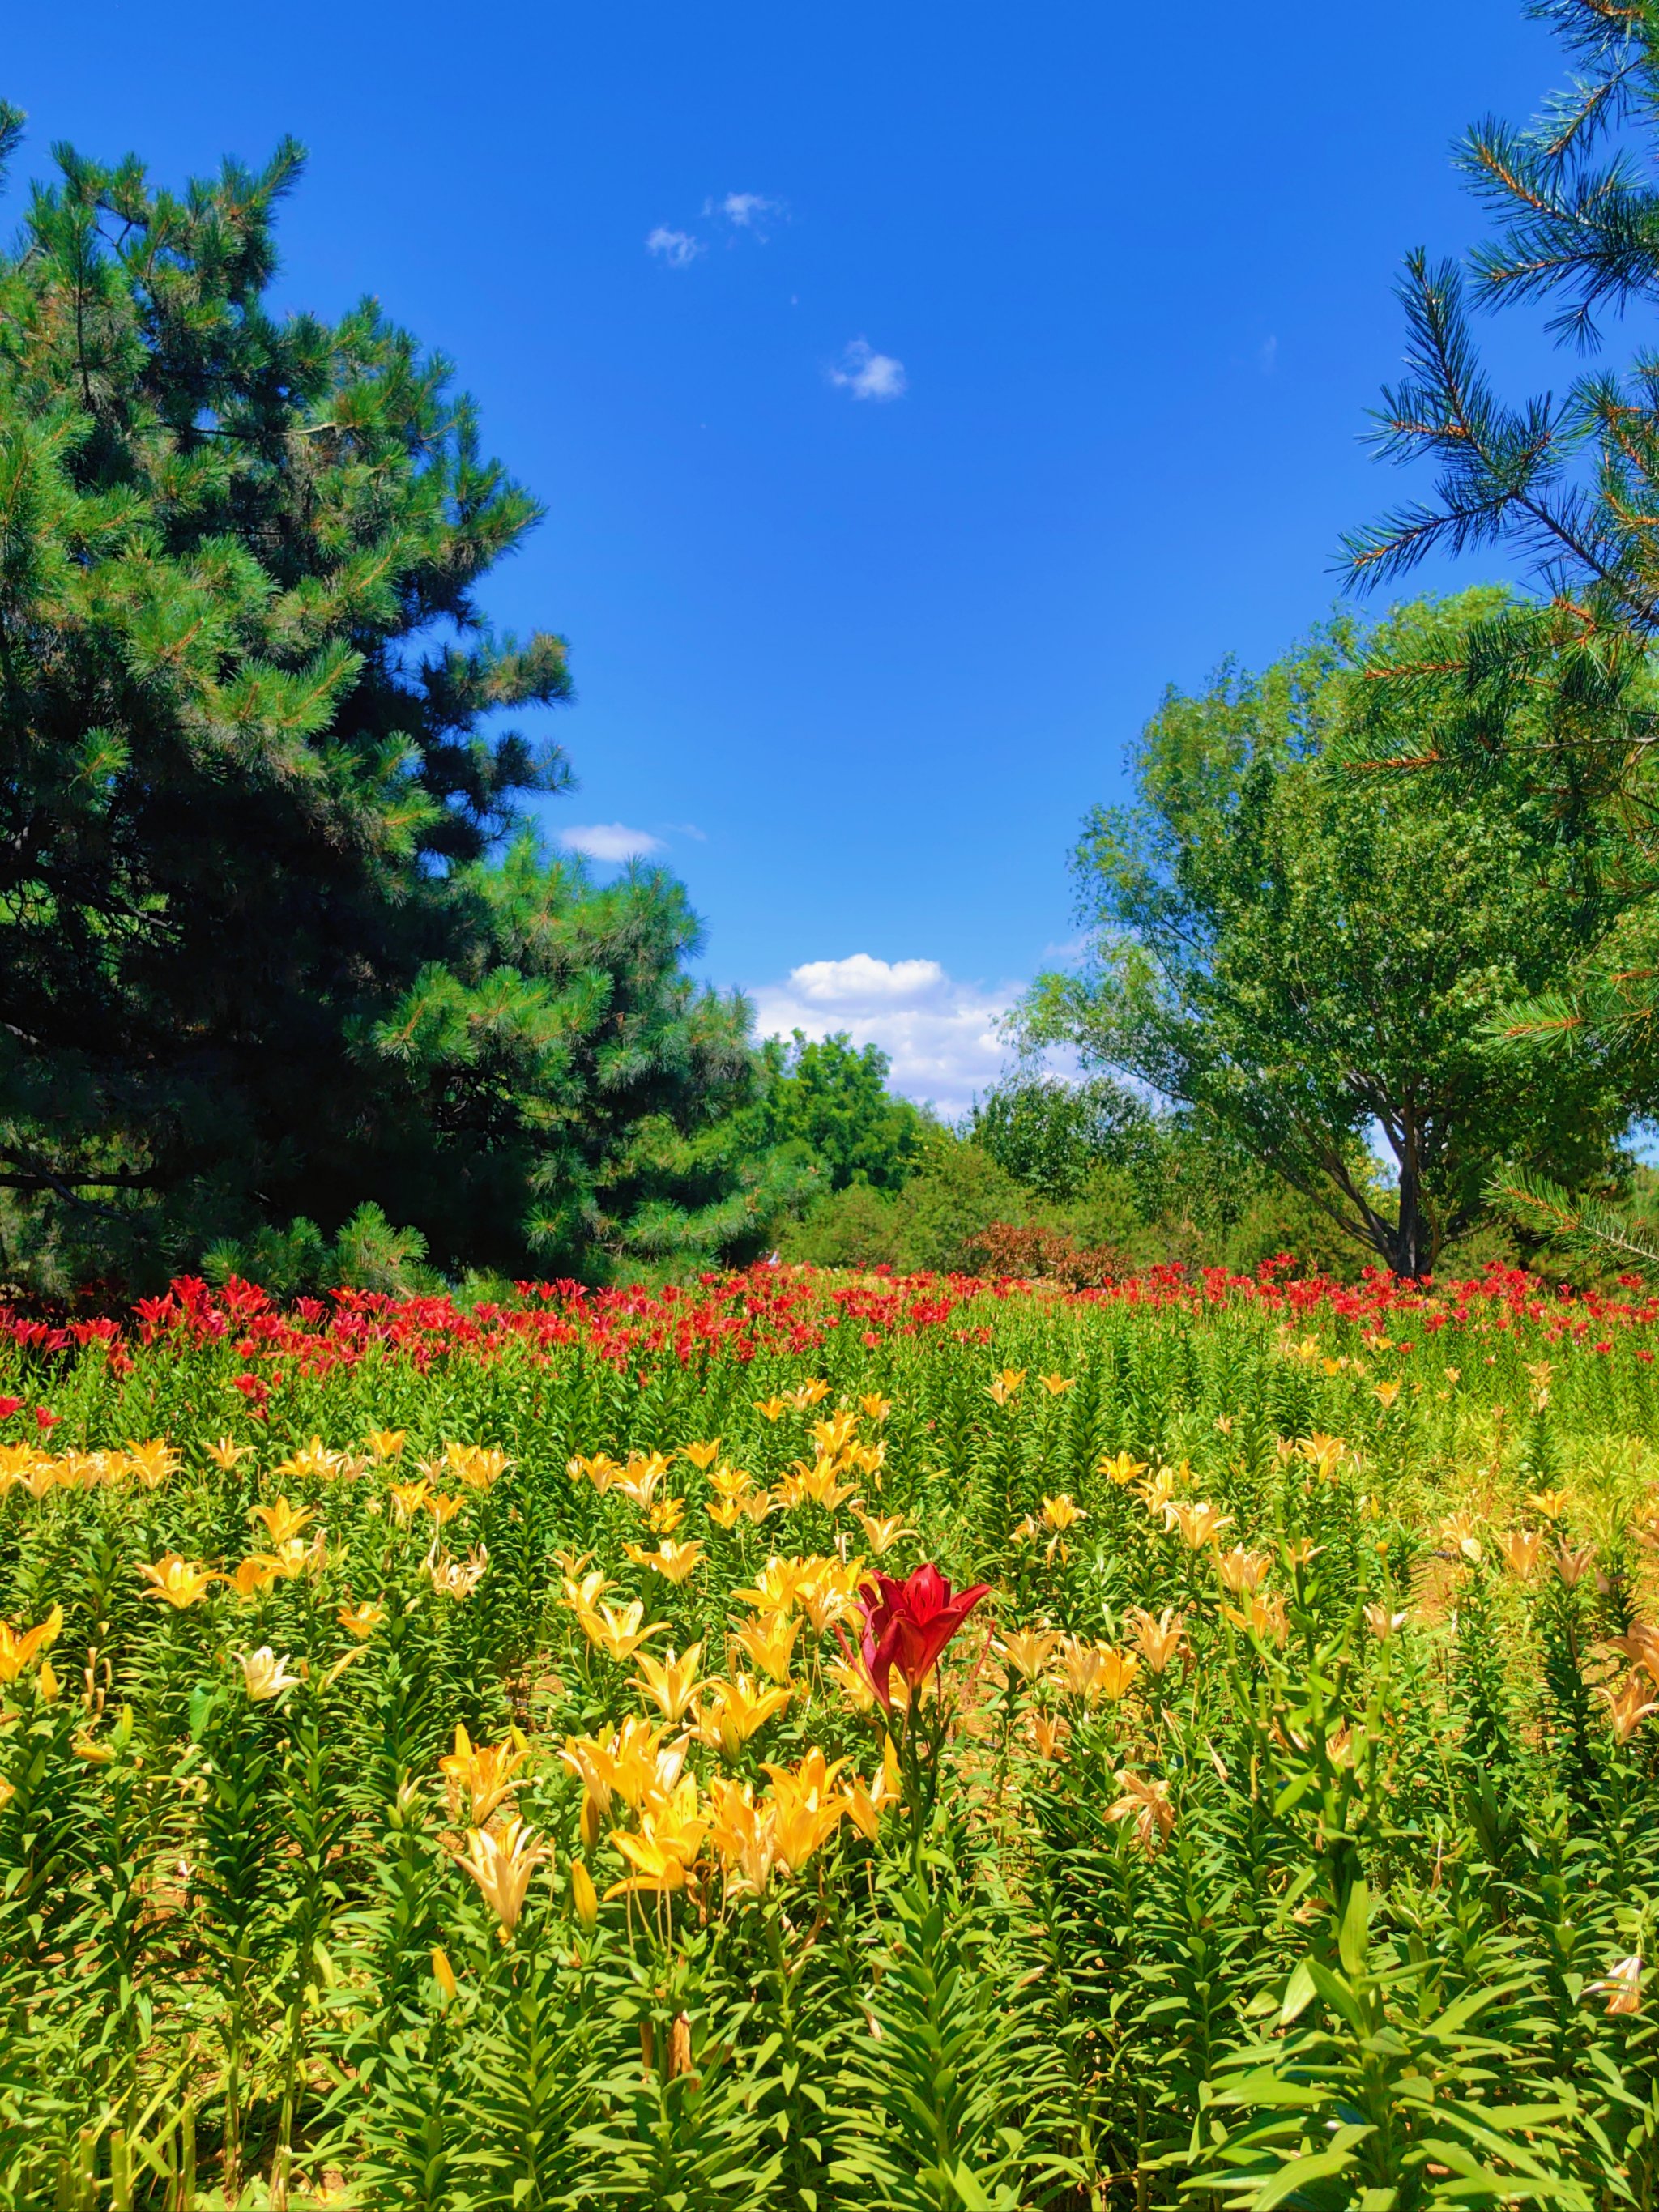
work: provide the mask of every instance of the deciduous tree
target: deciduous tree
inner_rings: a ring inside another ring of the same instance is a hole
[[[1025,1010],[1032,1040],[1071,1043],[1092,1066],[1134,1077],[1245,1147],[1402,1275],[1429,1271],[1442,1243],[1473,1222],[1495,1164],[1514,1160],[1578,1182],[1602,1170],[1627,1111],[1613,1064],[1585,1058],[1532,1080],[1497,1048],[1486,1027],[1498,1010],[1566,976],[1610,925],[1617,908],[1584,877],[1544,799],[1522,793],[1453,794],[1430,779],[1361,777],[1329,766],[1328,755],[1364,708],[1362,672],[1375,650],[1405,657],[1427,614],[1401,614],[1377,641],[1340,619],[1257,678],[1226,666],[1201,696],[1170,693],[1133,750],[1134,804],[1097,810],[1074,855],[1080,914],[1095,933],[1085,972],[1042,978]],[[1461,610],[1466,624],[1491,616],[1490,598],[1476,596]],[[1380,1176],[1370,1148],[1379,1141],[1394,1172]]]

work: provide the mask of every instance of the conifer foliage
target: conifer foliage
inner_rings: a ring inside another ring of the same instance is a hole
[[[710,1133],[755,1083],[744,1006],[694,989],[682,969],[698,929],[677,884],[649,872],[597,889],[578,861],[545,859],[518,808],[569,781],[560,748],[501,721],[569,696],[563,641],[494,635],[474,595],[539,517],[535,500],[481,448],[475,412],[448,368],[367,301],[335,324],[272,307],[273,219],[301,163],[287,143],[261,171],[234,165],[178,196],[153,187],[136,159],[106,168],[63,149],[0,266],[0,1179],[9,1197],[7,1263],[149,1278],[219,1240],[305,1213],[331,1231],[367,1199],[422,1234],[436,1262],[573,1268],[594,1252],[739,1250],[767,1230],[768,1164],[737,1168]],[[0,160],[15,149],[23,118],[0,112]]]

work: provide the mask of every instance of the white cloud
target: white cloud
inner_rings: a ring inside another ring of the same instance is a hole
[[[654,836],[618,823],[574,825],[561,831],[558,842],[568,849],[603,862],[621,863],[662,850],[662,841]]]
[[[862,336],[847,345],[839,364],[830,368],[829,379],[833,385],[850,391],[855,398],[884,401],[898,398],[906,391],[907,379],[903,363],[894,357],[874,351]]]
[[[722,216],[736,228],[750,231],[764,243],[769,219],[784,216],[784,203],[755,192],[731,192],[720,198],[706,200],[702,211],[705,216]]]
[[[1259,348],[1257,356],[1259,368],[1264,375],[1271,375],[1276,370],[1278,354],[1278,342],[1276,335],[1270,335]]]
[[[651,232],[645,241],[647,252],[660,258],[671,267],[683,268],[690,264],[704,249],[702,243],[691,234],[659,225]]]
[[[861,952],[846,957],[809,962],[794,968],[784,981],[752,990],[760,1034],[787,1036],[797,1027],[812,1039],[844,1030],[858,1045],[873,1042],[890,1054],[893,1087],[949,1115],[958,1114],[996,1080],[1010,1054],[996,1025],[1018,995],[1012,987],[993,991],[957,981],[936,961],[921,957],[888,962]]]

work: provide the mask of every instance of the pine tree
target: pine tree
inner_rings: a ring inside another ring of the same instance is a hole
[[[1659,190],[1650,180],[1659,135],[1659,0],[1536,0],[1527,12],[1553,25],[1577,67],[1567,88],[1524,130],[1487,117],[1465,134],[1456,164],[1498,227],[1466,268],[1413,252],[1399,288],[1407,321],[1407,376],[1382,393],[1372,442],[1384,459],[1433,465],[1434,489],[1344,541],[1349,582],[1368,591],[1397,581],[1432,553],[1503,548],[1519,558],[1541,591],[1536,601],[1512,601],[1458,637],[1428,638],[1420,659],[1374,670],[1378,720],[1386,724],[1406,693],[1437,724],[1437,764],[1477,781],[1516,766],[1534,786],[1547,788],[1577,834],[1604,832],[1613,816],[1620,866],[1640,865],[1644,890],[1659,885],[1659,798],[1650,766],[1659,718],[1649,657],[1659,635],[1659,356],[1638,349],[1624,371],[1602,364],[1573,378],[1565,391],[1509,404],[1493,389],[1469,325],[1468,295],[1485,310],[1552,304],[1548,334],[1586,356],[1602,351],[1607,319],[1659,304]]]
[[[1500,1031],[1517,1061],[1547,1054],[1559,1068],[1621,1058],[1632,1071],[1630,1104],[1645,1113],[1659,1103],[1659,696],[1651,659],[1659,638],[1659,355],[1638,346],[1621,369],[1603,360],[1572,378],[1564,392],[1507,404],[1489,380],[1470,326],[1468,300],[1486,309],[1547,307],[1548,335],[1583,358],[1603,354],[1609,324],[1659,304],[1659,190],[1651,180],[1659,131],[1659,0],[1536,0],[1527,12],[1554,27],[1574,66],[1569,83],[1525,129],[1488,117],[1468,131],[1457,164],[1497,228],[1462,269],[1413,253],[1400,288],[1408,328],[1407,376],[1382,395],[1374,441],[1385,459],[1433,465],[1434,489],[1345,541],[1349,581],[1364,590],[1396,581],[1432,552],[1504,548],[1528,569],[1540,592],[1458,633],[1426,631],[1414,656],[1372,667],[1369,725],[1355,730],[1355,759],[1439,774],[1468,790],[1508,785],[1548,801],[1561,839],[1626,906],[1626,921],[1571,987],[1543,993],[1508,1010]],[[1504,1188],[1534,1225],[1627,1243],[1630,1226],[1544,1182],[1516,1174]],[[1431,756],[1400,732],[1427,721],[1437,730]]]
[[[299,149],[285,143],[260,172],[232,164],[179,197],[153,187],[136,158],[106,168],[63,149],[0,267],[0,1176],[34,1246],[140,1281],[192,1260],[206,1243],[305,1213],[332,1231],[368,1199],[423,1234],[438,1264],[581,1266],[629,1249],[648,1155],[662,1163],[649,1202],[686,1224],[708,1212],[707,1176],[682,1190],[670,1157],[755,1087],[744,1006],[693,990],[682,969],[696,931],[678,885],[650,872],[597,893],[578,864],[544,860],[521,822],[521,799],[569,781],[561,749],[501,720],[570,696],[564,642],[495,635],[477,599],[479,583],[540,517],[535,500],[481,448],[475,410],[448,368],[367,301],[336,323],[271,310],[275,212],[301,173]],[[765,1234],[763,1174],[722,1190],[754,1243]],[[15,149],[22,118],[0,112],[0,163]]]

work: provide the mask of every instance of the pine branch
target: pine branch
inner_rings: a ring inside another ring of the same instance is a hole
[[[3,188],[10,157],[21,141],[27,121],[25,112],[7,101],[0,100],[0,189]]]
[[[1585,1250],[1599,1249],[1617,1251],[1659,1267],[1659,1243],[1628,1215],[1591,1198],[1572,1196],[1559,1185],[1522,1170],[1508,1170],[1494,1177],[1488,1194],[1492,1202],[1506,1208],[1516,1220],[1541,1227]]]

